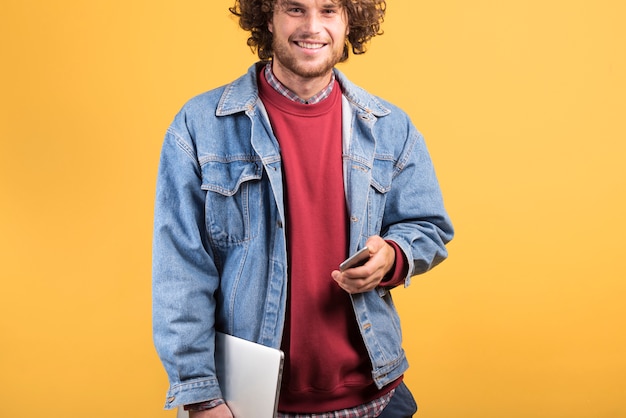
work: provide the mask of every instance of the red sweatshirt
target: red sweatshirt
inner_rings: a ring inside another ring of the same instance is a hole
[[[321,412],[343,409],[362,404],[381,396],[388,388],[379,391],[374,384],[371,375],[371,365],[357,325],[349,295],[335,283],[330,274],[346,258],[348,245],[348,218],[343,183],[341,108],[342,103],[340,86],[336,83],[330,97],[317,104],[308,105],[294,102],[272,89],[261,72],[259,78],[260,96],[268,112],[273,131],[280,143],[285,181],[289,274],[290,278],[286,321],[282,347],[286,355],[279,409],[288,412]]]

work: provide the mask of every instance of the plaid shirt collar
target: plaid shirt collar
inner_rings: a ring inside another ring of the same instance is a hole
[[[332,72],[330,83],[321,91],[307,100],[304,100],[291,91],[278,80],[273,73],[272,68],[272,63],[268,62],[265,67],[264,74],[267,81],[277,92],[293,101],[304,104],[316,104],[329,97],[334,87],[335,77],[334,71]]]

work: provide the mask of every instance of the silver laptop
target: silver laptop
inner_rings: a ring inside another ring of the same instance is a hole
[[[284,356],[283,351],[268,347],[226,334],[216,332],[216,351],[215,358],[217,375],[222,393],[227,404],[235,418],[272,418],[276,416]],[[180,407],[177,414],[177,418],[186,418],[190,415]]]

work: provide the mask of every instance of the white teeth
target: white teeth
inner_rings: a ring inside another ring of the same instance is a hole
[[[324,45],[325,44],[316,43],[298,42],[297,41],[298,46],[308,49],[319,49],[323,47]]]

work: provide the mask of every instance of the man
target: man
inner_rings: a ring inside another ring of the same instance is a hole
[[[248,44],[256,48],[261,61],[235,82],[192,99],[175,118],[164,140],[157,187],[154,245],[154,341],[171,382],[166,408],[184,405],[192,417],[232,417],[222,400],[213,362],[215,330],[284,350],[286,358],[279,404],[279,417],[410,417],[416,410],[415,402],[401,379],[408,365],[401,343],[400,323],[389,290],[408,283],[410,276],[428,271],[447,256],[445,245],[454,235],[423,139],[401,110],[353,85],[334,66],[348,57],[348,44],[356,54],[364,52],[365,42],[379,33],[385,10],[384,0],[238,0],[231,11],[240,18],[240,25],[251,32]],[[365,264],[339,272],[339,262],[366,245],[370,256]]]

